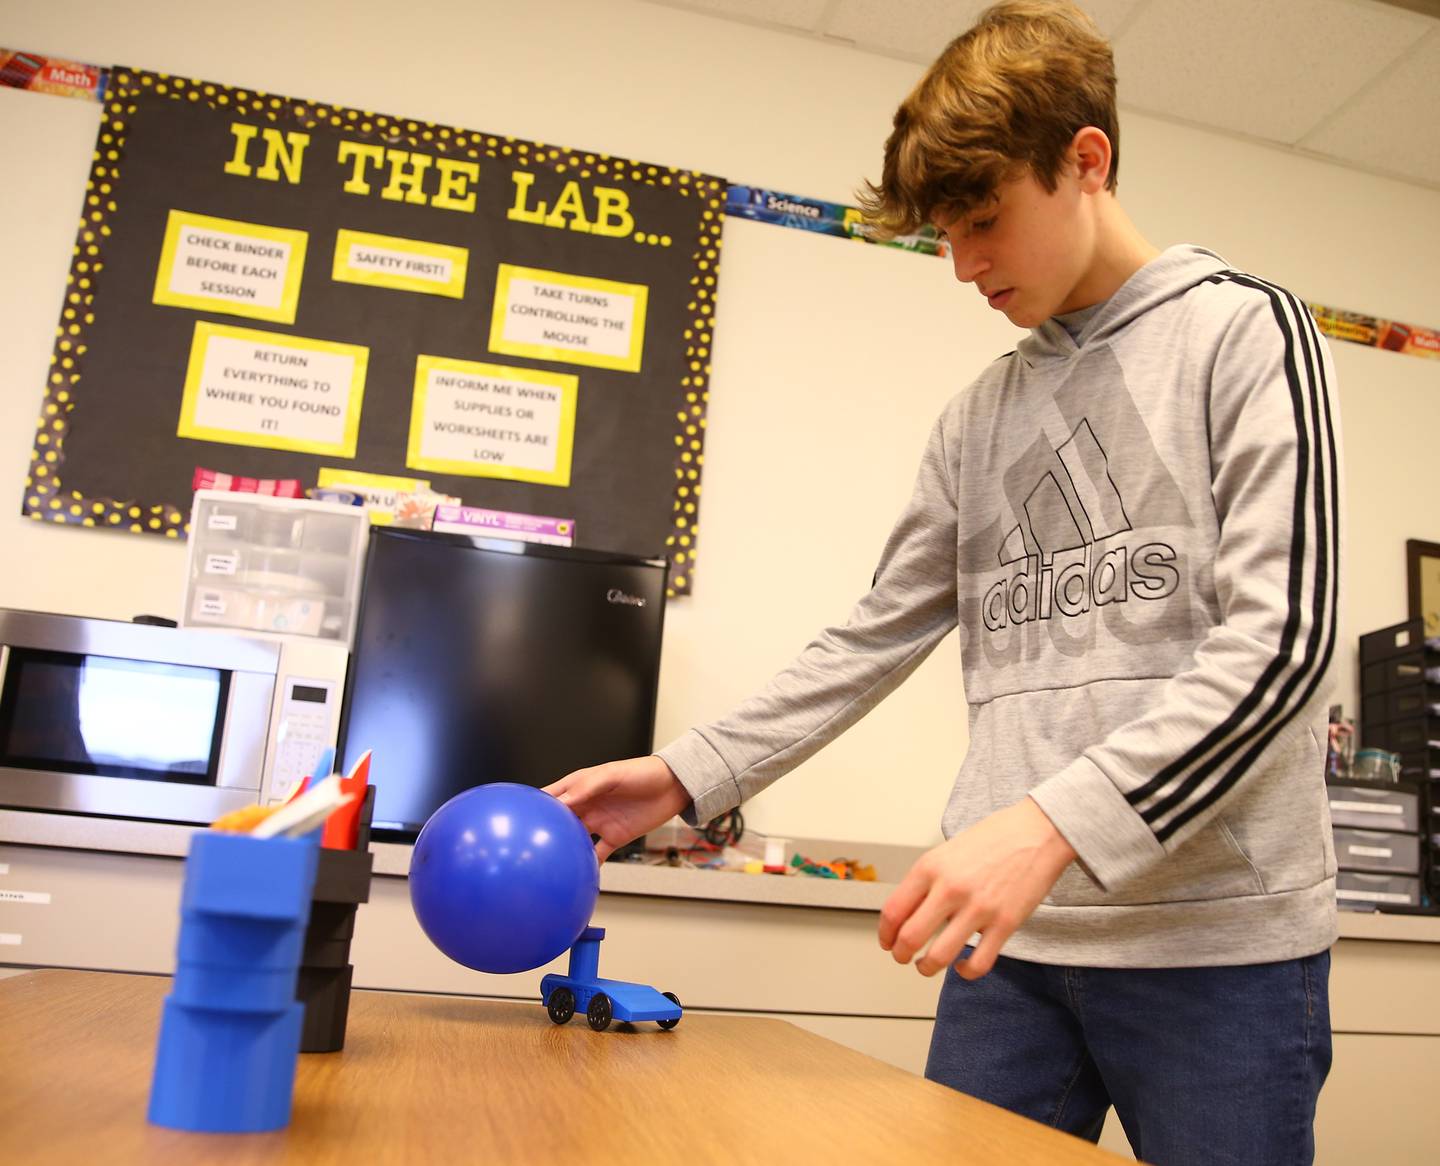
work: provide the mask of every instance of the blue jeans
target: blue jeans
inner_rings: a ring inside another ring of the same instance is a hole
[[[1091,1141],[1098,1139],[1108,1108],[1113,1105],[1137,1157],[1156,1166],[1283,1166],[1312,1163],[1314,1108],[1332,1058],[1328,996],[1329,952],[1262,965],[1164,969],[1116,969],[1050,966],[1001,957],[990,974],[972,983],[946,970],[925,1076],[947,1086]]]

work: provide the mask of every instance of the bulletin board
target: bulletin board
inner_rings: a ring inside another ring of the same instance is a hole
[[[23,507],[32,518],[184,538],[196,469],[312,485],[362,474],[375,481],[418,482],[477,507],[574,520],[578,545],[673,558],[672,590],[690,590],[726,183],[701,173],[121,67],[111,72]]]

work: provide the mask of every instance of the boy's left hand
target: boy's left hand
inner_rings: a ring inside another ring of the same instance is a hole
[[[988,973],[1008,938],[1032,913],[1077,854],[1036,803],[1029,798],[989,816],[920,857],[880,911],[879,944],[901,963],[908,963],[933,936],[927,951],[916,961],[917,970],[929,977],[952,963],[961,977],[974,980]],[[967,960],[956,964],[963,948],[977,930],[983,937]]]

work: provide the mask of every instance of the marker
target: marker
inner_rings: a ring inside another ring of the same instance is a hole
[[[281,836],[298,837],[318,828],[337,810],[353,801],[353,796],[342,789],[340,776],[332,774],[302,795],[278,808],[251,831],[252,836],[262,838]]]

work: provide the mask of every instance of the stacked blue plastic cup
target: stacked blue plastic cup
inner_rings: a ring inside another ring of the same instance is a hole
[[[305,1006],[296,1001],[296,981],[317,867],[318,837],[258,839],[244,834],[201,832],[194,836],[186,865],[176,970],[171,993],[165,999],[148,1112],[150,1122],[175,1129],[210,1132],[258,1132],[281,1129],[288,1123]]]

